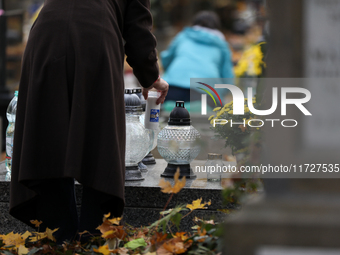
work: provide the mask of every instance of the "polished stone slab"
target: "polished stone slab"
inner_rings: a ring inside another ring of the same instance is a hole
[[[125,187],[125,193],[126,205],[123,218],[126,223],[136,227],[149,224],[159,219],[159,214],[167,203],[170,195],[162,193],[158,183],[161,179],[161,174],[164,170],[167,164],[163,159],[156,159],[156,165],[148,165],[148,171],[141,174],[146,178],[142,181],[127,181]],[[211,206],[206,210],[197,210],[184,219],[182,223],[182,230],[190,231],[193,224],[193,217],[197,216],[204,219],[214,219],[219,222],[224,220],[226,214],[216,210],[221,209],[232,209],[236,206],[232,204],[223,205],[221,193],[222,189],[221,182],[207,182],[206,173],[194,172],[198,176],[193,179],[187,179],[185,187],[177,194],[174,194],[172,199],[167,208],[171,208],[177,205],[185,205],[200,198],[204,201],[211,201]],[[29,228],[15,219],[8,214],[9,190],[10,182],[4,181],[5,175],[5,165],[4,161],[0,163],[0,219],[4,224],[0,224],[0,233],[3,233],[14,230],[24,232]],[[82,185],[76,184],[76,193],[77,205],[81,204]],[[196,166],[203,166],[206,161],[197,160],[192,163],[192,167],[194,170]],[[235,162],[223,162],[227,164],[235,165]],[[228,175],[224,173],[222,177],[227,179]],[[167,181],[173,182],[172,178],[166,178]]]

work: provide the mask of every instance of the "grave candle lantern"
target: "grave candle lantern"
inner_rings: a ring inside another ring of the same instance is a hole
[[[200,151],[200,146],[199,142],[200,136],[199,132],[191,125],[190,114],[184,106],[184,101],[177,101],[175,107],[170,114],[168,125],[159,133],[157,141],[157,147],[160,154],[168,163],[168,164],[165,170],[161,175],[163,177],[174,177],[178,166],[180,170],[180,176],[185,176],[188,178],[192,178],[196,177],[193,173],[189,163],[196,158]]]

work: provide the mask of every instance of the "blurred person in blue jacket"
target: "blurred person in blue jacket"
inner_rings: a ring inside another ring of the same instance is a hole
[[[219,30],[220,26],[220,20],[216,13],[209,11],[201,11],[193,18],[193,27],[187,27],[180,32],[174,39],[166,51],[161,52],[161,59],[164,70],[164,74],[163,78],[171,85],[167,96],[167,100],[173,100],[190,101],[190,78],[234,78],[233,67],[230,48],[224,37],[223,33]],[[201,96],[200,92],[191,89],[191,101],[200,100]],[[217,92],[222,96],[226,94],[227,90]]]

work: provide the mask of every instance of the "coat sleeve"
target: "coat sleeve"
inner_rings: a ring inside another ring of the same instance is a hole
[[[156,81],[159,75],[159,69],[157,61],[156,39],[151,32],[152,26],[152,17],[150,11],[150,4],[149,0],[130,0],[125,13],[123,35],[125,42],[125,52],[127,56],[127,62],[133,69],[133,71],[138,80],[143,87],[149,87]]]

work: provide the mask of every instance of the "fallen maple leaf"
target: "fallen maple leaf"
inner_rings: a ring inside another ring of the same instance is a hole
[[[101,246],[97,249],[94,248],[93,251],[97,253],[102,253],[104,255],[109,255],[110,253],[110,249],[109,251],[108,245],[104,245],[106,246]]]
[[[32,222],[30,223],[34,225],[34,226],[38,228],[42,223],[42,221],[34,220],[29,221]]]
[[[129,236],[128,239],[130,241],[135,240],[133,239],[144,238],[147,242],[151,237],[152,236],[148,236],[149,230],[147,228],[143,228],[139,230],[137,231],[139,232],[134,233],[134,235],[133,236]]]
[[[180,237],[178,238],[174,238],[164,243],[163,246],[166,250],[171,252],[174,254],[181,254],[187,251],[187,250],[191,245],[191,243],[189,242],[186,243],[182,242]]]
[[[108,221],[112,224],[119,225],[121,220],[121,218],[114,218],[112,219],[108,219]]]
[[[117,238],[121,240],[125,238],[127,234],[126,233],[123,228],[123,226],[109,226],[111,227],[110,230],[107,231],[102,234],[102,237],[106,239],[110,239]]]
[[[52,241],[56,242],[56,240],[54,236],[53,235],[54,232],[58,231],[59,228],[57,228],[53,230],[52,230],[48,228],[46,228],[45,233],[46,233],[46,237]]]
[[[24,246],[25,245],[20,245],[18,251],[18,255],[22,255],[27,254],[29,253],[29,249]]]
[[[170,182],[163,179],[160,180],[159,185],[161,188],[162,189],[161,192],[166,193],[177,193],[185,186],[186,182],[186,177],[184,176],[180,181],[179,178],[180,172],[179,168],[178,168],[174,176],[174,186],[172,186]]]
[[[33,234],[28,231],[25,232],[25,233],[20,236],[24,239],[22,240],[26,240],[28,237],[32,235]]]
[[[188,238],[188,233],[186,232],[177,232],[174,237],[178,237],[182,240],[180,241],[186,241],[189,237]]]
[[[154,234],[151,240],[151,244],[154,245],[158,243],[160,243],[167,239],[168,234],[164,234],[162,233],[156,232],[155,236]]]
[[[111,213],[107,213],[109,214],[104,214],[103,222],[107,221],[106,220],[110,222],[112,224],[119,225],[120,222],[122,218],[120,217],[118,217],[110,219],[109,218],[111,215]]]
[[[166,250],[162,245],[158,247],[156,253],[158,255],[173,255],[173,253],[168,251],[169,250]]]
[[[114,238],[116,237],[111,237],[113,233],[112,232],[108,233],[108,232],[113,230],[115,231],[117,230],[115,230],[117,226],[115,225],[119,225],[121,218],[119,218],[107,219],[110,217],[110,213],[106,214],[105,214],[103,218],[103,223],[95,229],[101,230],[99,231],[102,233],[102,237],[107,238],[105,239]]]
[[[201,238],[197,240],[199,241],[197,242],[204,242],[207,236],[206,237],[207,232],[206,229],[202,229],[204,230],[202,232],[201,227],[198,227],[197,232]]]
[[[43,239],[47,237],[47,234],[45,233],[37,232],[33,232],[34,235],[30,237],[29,238],[31,242],[36,242]]]
[[[115,237],[114,233],[115,235],[115,231],[114,230],[111,230],[107,231],[104,233],[102,235],[103,238],[108,239],[114,238]]]
[[[101,230],[99,231],[103,234],[108,231],[112,230],[111,226],[113,225],[108,221],[106,219],[101,225],[96,228],[96,229]]]
[[[20,246],[25,244],[25,240],[23,239],[22,238],[20,234],[11,232],[6,235],[1,235],[0,238],[2,239],[6,246],[16,246],[14,247],[19,248]]]
[[[185,206],[191,210],[191,211],[197,209],[206,209],[208,208],[204,206],[207,205],[211,205],[211,201],[207,202],[205,202],[201,204],[202,198],[195,200],[191,203],[193,204],[188,204]]]

